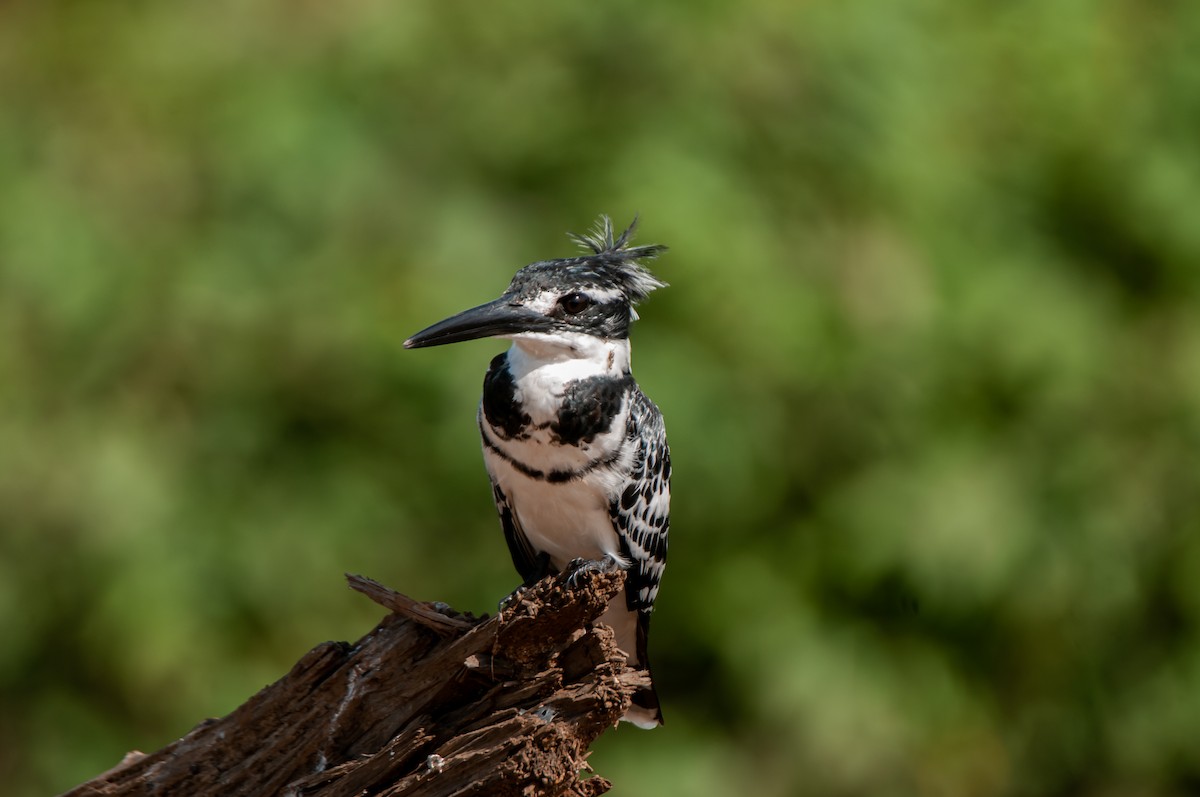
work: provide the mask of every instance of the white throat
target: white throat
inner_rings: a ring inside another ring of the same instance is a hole
[[[608,374],[619,376],[629,371],[631,353],[629,339],[606,339],[575,332],[558,332],[554,333],[524,333],[512,336],[513,345],[509,352],[509,362],[515,378],[519,378],[518,369],[524,372],[544,367],[570,363],[572,368],[580,370],[580,376]]]
[[[524,333],[512,336],[513,344],[508,353],[509,368],[517,387],[517,397],[536,422],[553,416],[563,395],[565,385],[576,380],[599,376],[621,377],[630,370],[630,344],[628,339],[605,339],[574,332]]]

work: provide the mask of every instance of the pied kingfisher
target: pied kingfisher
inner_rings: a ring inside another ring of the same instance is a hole
[[[590,234],[570,237],[587,252],[582,256],[536,262],[519,270],[501,297],[428,327],[404,342],[408,349],[490,337],[512,340],[511,348],[494,358],[486,375],[478,415],[484,458],[500,520],[513,562],[527,586],[550,573],[576,566],[628,570],[624,594],[616,597],[600,619],[615,631],[616,642],[633,666],[648,670],[647,641],[650,617],[666,562],[671,464],[661,413],[639,388],[631,375],[629,329],[637,314],[633,305],[664,284],[640,264],[667,249],[658,245],[628,247],[637,219],[615,240],[611,220],[603,215]],[[652,685],[638,691],[624,720],[649,729],[663,722],[658,697]]]

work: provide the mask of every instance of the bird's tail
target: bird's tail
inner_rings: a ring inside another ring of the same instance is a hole
[[[632,697],[632,705],[622,718],[622,721],[628,722],[642,729],[651,729],[664,724],[658,696],[652,682],[649,686],[640,688]]]
[[[613,628],[618,647],[627,654],[629,666],[651,672],[647,656],[647,642],[650,614],[648,610],[628,610],[625,596],[620,594],[615,597],[599,620]],[[648,729],[664,724],[658,696],[655,690],[651,675],[651,683],[634,693],[631,707],[621,719],[641,728]]]

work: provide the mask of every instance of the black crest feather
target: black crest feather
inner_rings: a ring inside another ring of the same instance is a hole
[[[610,216],[601,215],[588,233],[580,234],[568,233],[569,237],[591,255],[569,260],[573,264],[580,261],[600,267],[623,288],[632,302],[640,301],[657,288],[666,287],[667,283],[657,278],[638,261],[653,259],[666,250],[667,246],[658,244],[633,247],[628,245],[632,240],[638,221],[636,214],[628,227],[616,238]]]

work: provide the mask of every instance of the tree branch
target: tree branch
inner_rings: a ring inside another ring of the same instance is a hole
[[[582,778],[590,744],[626,711],[633,690],[647,682],[645,672],[626,669],[624,656],[615,646],[611,629],[595,622],[624,582],[624,573],[597,573],[570,589],[562,576],[546,578],[520,595],[495,617],[478,619],[437,604],[420,603],[361,576],[347,576],[352,587],[394,612],[354,645],[331,642],[316,646],[289,673],[222,719],[204,721],[184,737],[152,754],[130,753],[117,767],[67,792],[67,797],[125,797],[131,795],[287,795],[295,797],[457,795],[600,795],[612,785],[601,777]]]

